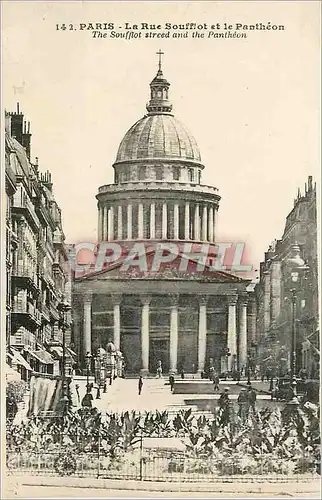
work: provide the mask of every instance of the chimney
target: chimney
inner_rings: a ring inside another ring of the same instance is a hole
[[[9,112],[5,111],[5,131],[11,134],[11,114]]]
[[[22,137],[22,144],[26,151],[27,156],[30,161],[31,149],[31,139],[30,126],[30,122],[28,122],[28,126],[26,122],[24,122],[23,132]]]
[[[22,143],[23,129],[23,121],[24,115],[20,112],[19,103],[17,103],[17,111],[13,113],[11,113],[11,136],[15,138],[21,145]]]
[[[308,179],[308,192],[310,193],[312,190],[312,186],[313,188],[312,183],[312,176],[309,176]]]
[[[48,170],[43,174],[41,174],[41,181],[44,186],[50,191],[52,191],[52,186],[53,186],[51,178],[51,174]]]

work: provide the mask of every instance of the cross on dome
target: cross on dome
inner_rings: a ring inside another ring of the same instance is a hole
[[[164,52],[160,51],[162,50],[160,48],[158,52],[155,53],[159,56],[159,61],[158,63],[159,69],[161,72],[162,56],[163,54],[164,56]]]

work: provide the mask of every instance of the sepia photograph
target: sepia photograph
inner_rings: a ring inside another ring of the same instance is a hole
[[[1,270],[2,300],[2,498],[210,497],[320,498],[321,447],[320,434],[320,337],[321,71],[321,3],[316,1],[160,1],[5,1],[1,4],[2,22],[2,170]]]

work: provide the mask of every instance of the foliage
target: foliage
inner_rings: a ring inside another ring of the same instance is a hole
[[[21,380],[16,380],[14,381],[7,381],[6,388],[6,394],[9,395],[9,394],[13,395],[14,398],[17,404],[24,400],[24,396],[28,387],[27,383],[25,381]]]
[[[69,413],[63,417],[49,419],[37,417],[31,418],[19,425],[13,425],[7,429],[7,453],[34,454],[43,450],[55,457],[60,456],[60,460],[57,459],[55,467],[60,474],[71,474],[77,469],[74,457],[92,454],[94,462],[99,452],[103,470],[120,471],[126,467],[135,468],[139,462],[138,456],[141,440],[145,437],[178,437],[186,446],[186,472],[202,474],[234,475],[243,474],[289,474],[312,472],[320,458],[320,434],[319,409],[316,405],[306,404],[291,411],[287,409],[283,411],[264,409],[242,419],[232,412],[228,421],[223,422],[221,410],[216,411],[212,417],[197,416],[190,410],[180,410],[173,419],[165,412],[148,413],[141,414],[135,411],[118,414],[108,413],[103,415],[96,409],[82,409],[75,413]],[[164,465],[168,471],[178,472],[183,466],[181,462],[171,460]]]

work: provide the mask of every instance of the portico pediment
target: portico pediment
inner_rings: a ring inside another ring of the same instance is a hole
[[[181,280],[195,280],[204,282],[225,283],[247,283],[249,280],[240,277],[224,269],[218,265],[211,266],[205,264],[205,260],[201,256],[195,258],[183,253],[175,254],[170,251],[165,254],[154,249],[135,255],[122,257],[118,262],[106,266],[101,270],[94,266],[85,275],[77,278],[77,281],[97,281],[121,279],[131,279],[172,280],[176,279]]]

